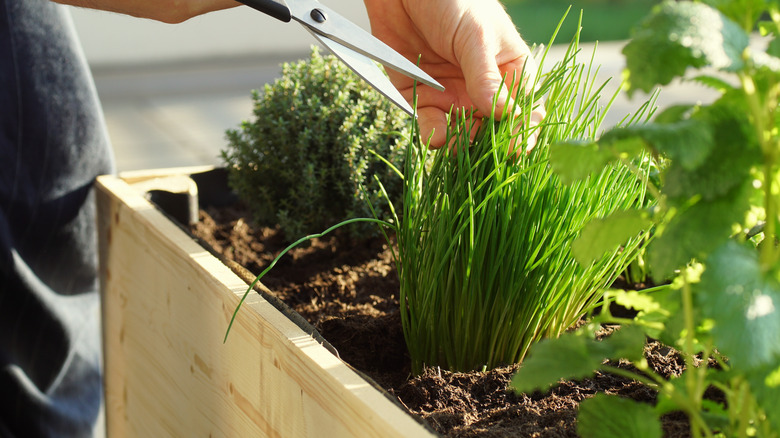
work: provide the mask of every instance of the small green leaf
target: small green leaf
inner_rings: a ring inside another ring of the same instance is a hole
[[[668,328],[669,322],[679,307],[677,300],[678,291],[666,285],[650,290],[638,291],[630,290],[613,292],[615,297],[615,303],[624,307],[638,311],[633,323],[642,328],[643,333],[651,338],[660,339]]]
[[[722,78],[711,75],[697,75],[690,80],[710,88],[721,93],[724,93],[728,91],[732,91],[736,89],[736,87]]]
[[[632,40],[624,47],[623,52],[626,56],[629,92],[639,89],[648,92],[657,85],[666,85],[674,78],[682,76],[689,67],[699,68],[709,66],[722,70],[734,72],[743,68],[742,53],[749,43],[748,34],[738,25],[717,10],[701,3],[667,1],[655,8],[653,14],[646,19],[634,30]]]
[[[656,280],[669,279],[675,270],[681,268],[692,260],[704,258],[730,236],[733,224],[742,220],[749,206],[749,201],[753,188],[747,182],[727,195],[712,201],[701,200],[690,207],[680,212],[668,222],[660,236],[656,236],[648,248],[648,263]]]
[[[625,132],[641,139],[658,153],[665,155],[681,165],[686,170],[694,169],[701,165],[708,156],[712,149],[713,137],[710,127],[702,121],[688,119],[670,123],[656,123],[623,128]],[[609,138],[608,133],[601,140],[605,141]]]
[[[709,125],[710,133],[708,137],[699,137],[699,141],[711,141],[708,145],[697,146],[708,150],[705,156],[689,157],[689,161],[673,160],[665,174],[664,194],[683,203],[692,197],[701,195],[705,199],[714,199],[727,193],[750,178],[750,170],[760,157],[754,131],[747,116],[749,112],[743,97],[738,93],[728,93],[709,107],[702,107],[692,115],[696,123]],[[677,152],[677,158],[683,157]]]
[[[640,154],[644,149],[644,141],[629,128],[619,127],[607,132],[596,142],[571,141],[550,145],[550,163],[553,169],[565,184],[570,184],[602,171],[610,162],[620,159],[630,159]]]
[[[715,344],[733,363],[735,367],[756,367],[777,362],[780,358],[780,285],[773,277],[762,272],[756,249],[730,241],[713,252],[706,262],[707,267],[701,278],[701,282],[696,287],[696,295],[697,303],[704,317],[712,319],[715,323],[712,333]]]
[[[655,116],[654,123],[665,124],[673,123],[689,119],[693,111],[697,109],[697,106],[689,104],[679,104],[675,105],[671,105],[667,107]]]
[[[649,404],[641,403],[628,399],[600,393],[580,404],[577,422],[577,432],[584,438],[660,438],[662,434],[660,419]]]
[[[626,127],[619,127],[605,133],[598,141],[599,148],[610,152],[613,158],[628,159],[638,156],[645,148],[645,142],[643,137],[637,134],[637,129],[634,125]]]
[[[578,379],[592,376],[599,367],[604,359],[603,355],[590,351],[593,341],[580,332],[567,333],[556,339],[546,339],[533,346],[523,364],[511,380],[511,385],[514,390],[521,393],[526,393],[538,390],[547,390],[562,379]]]
[[[562,379],[579,379],[591,376],[599,369],[606,358],[617,359],[638,360],[642,358],[645,336],[638,327],[628,326],[622,328],[601,341],[594,340],[592,330],[586,327],[573,333],[566,333],[556,339],[545,339],[532,347],[522,366],[512,379],[511,386],[518,392],[531,392],[535,390],[547,390]]]
[[[631,290],[626,290],[624,291],[619,291],[615,295],[615,303],[623,307],[641,312],[654,312],[662,309],[661,303],[658,302],[655,298],[658,294],[651,294],[643,291]]]
[[[645,211],[635,210],[626,210],[617,212],[605,218],[593,220],[587,223],[572,245],[572,253],[577,261],[583,266],[587,266],[603,257],[605,253],[614,251],[619,245],[623,244],[631,238],[636,236],[641,232],[648,229],[652,224]]]
[[[643,352],[646,339],[646,336],[640,327],[633,325],[623,325],[621,328],[602,340],[598,341],[593,340],[593,345],[591,349],[594,351],[594,355],[600,355],[604,359],[625,359],[633,362],[637,362],[643,359]]]
[[[600,149],[596,143],[590,142],[567,142],[551,145],[550,148],[550,156],[549,160],[553,170],[560,178],[564,184],[570,184],[575,181],[584,180],[590,175],[601,171],[614,158],[610,152]]]

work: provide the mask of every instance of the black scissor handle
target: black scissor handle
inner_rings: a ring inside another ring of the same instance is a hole
[[[286,5],[270,0],[237,0],[240,2],[259,11],[264,13],[284,22],[291,22],[291,13],[289,9]]]

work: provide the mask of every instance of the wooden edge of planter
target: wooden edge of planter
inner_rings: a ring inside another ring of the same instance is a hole
[[[204,165],[206,166],[196,166],[172,168],[164,168],[143,170],[125,171],[119,173],[118,177],[120,179],[128,184],[133,184],[157,178],[163,178],[173,176],[185,176],[214,169],[214,166]]]
[[[417,437],[434,435],[257,294],[250,294],[237,316],[231,332],[224,344],[223,338],[233,312],[248,285],[155,208],[142,195],[117,176],[101,176],[96,183],[104,326],[104,353],[107,436],[112,437],[135,436],[152,437],[246,437],[253,436],[296,437]],[[141,175],[134,175],[134,181],[144,180]]]

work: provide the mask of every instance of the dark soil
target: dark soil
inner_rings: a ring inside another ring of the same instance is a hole
[[[383,238],[361,243],[351,242],[341,236],[331,236],[294,250],[282,259],[261,281],[264,285],[312,324],[338,351],[341,358],[370,377],[392,394],[412,413],[422,418],[438,433],[450,437],[576,437],[576,415],[578,403],[599,391],[653,403],[657,395],[653,391],[633,381],[605,374],[581,381],[564,381],[549,393],[516,394],[507,388],[517,364],[483,372],[455,373],[430,368],[421,376],[411,377],[409,360],[400,325],[398,294],[399,285],[390,248]],[[238,206],[200,212],[200,223],[192,227],[192,233],[226,258],[236,262],[257,274],[286,246],[276,229],[251,227],[247,212]],[[674,350],[651,341],[644,350],[650,364],[664,375],[675,376],[681,373],[685,363]],[[664,419],[664,437],[689,437],[687,418],[681,414],[669,414]],[[631,367],[628,362],[619,366]]]

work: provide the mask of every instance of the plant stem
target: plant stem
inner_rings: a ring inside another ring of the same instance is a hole
[[[773,136],[772,130],[767,130],[767,120],[772,120],[774,111],[773,106],[777,103],[778,86],[771,87],[766,97],[767,103],[762,106],[758,91],[751,75],[743,72],[739,76],[748,103],[764,161],[763,176],[764,202],[766,221],[764,233],[764,243],[761,247],[759,256],[762,271],[765,272],[774,267],[777,260],[777,248],[775,244],[777,207],[777,200],[774,194],[776,163],[780,144]]]
[[[764,166],[765,179],[764,188],[765,205],[766,223],[764,231],[764,242],[761,246],[760,261],[762,272],[766,272],[770,269],[774,267],[777,259],[777,250],[775,242],[776,230],[777,201],[774,195],[773,190],[775,184],[774,177],[775,171],[774,160],[767,157]]]
[[[750,425],[751,413],[749,402],[749,388],[747,383],[741,379],[738,379],[737,388],[738,398],[741,406],[739,418],[739,434],[740,438],[747,438],[747,430]]]
[[[705,436],[713,437],[706,423],[700,414],[701,412],[699,405],[692,397],[682,394],[668,381],[656,373],[645,364],[639,363],[634,364],[646,377],[631,371],[608,365],[602,367],[602,370],[611,374],[634,380],[650,388],[653,388],[664,394],[672,400],[676,406],[686,413],[689,419],[693,436],[700,437],[703,430]]]
[[[602,367],[604,371],[614,375],[622,377],[636,381],[650,388],[659,390],[664,386],[668,384],[668,382],[652,370],[646,367],[641,367],[634,364],[634,365],[648,376],[647,378],[639,374],[610,365],[606,365]]]
[[[392,229],[396,229],[394,225],[386,221],[370,218],[351,218],[330,227],[323,232],[309,235],[303,237],[291,244],[278,254],[273,260],[253,281],[248,287],[239,301],[232,315],[223,340],[225,344],[238,312],[249,294],[259,281],[263,277],[268,273],[285,254],[306,241],[321,237],[343,226],[359,222],[366,222],[375,224]]]
[[[685,381],[688,394],[688,400],[690,407],[689,417],[691,417],[691,432],[694,438],[701,437],[702,428],[706,434],[708,429],[693,421],[692,413],[698,414],[701,410],[700,378],[694,363],[695,348],[694,344],[695,338],[695,326],[692,291],[687,278],[683,278],[682,295],[683,313],[685,329],[684,347],[683,356],[686,364]]]

